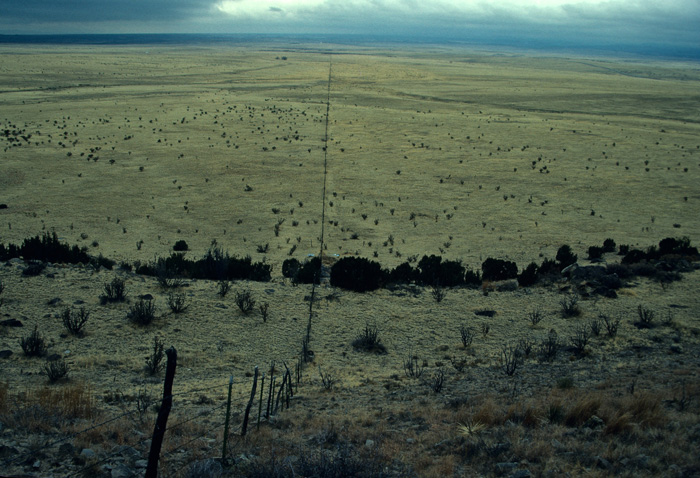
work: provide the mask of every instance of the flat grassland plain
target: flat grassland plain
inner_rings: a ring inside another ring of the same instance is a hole
[[[201,460],[220,456],[228,377],[234,375],[234,415],[237,424],[250,394],[252,368],[296,363],[307,328],[310,286],[293,286],[281,276],[283,260],[320,254],[323,210],[323,254],[330,259],[355,254],[390,266],[434,253],[478,270],[487,257],[516,261],[519,267],[553,257],[567,243],[586,265],[587,248],[609,239],[643,249],[669,236],[700,240],[700,70],[696,64],[480,52],[443,47],[377,47],[262,44],[248,47],[80,46],[0,46],[0,204],[0,243],[16,243],[45,232],[114,260],[145,263],[170,254],[177,240],[188,242],[187,258],[199,258],[212,246],[274,265],[271,283],[237,282],[227,297],[218,296],[216,282],[191,280],[181,287],[189,307],[181,314],[171,313],[158,281],[126,271],[51,265],[38,277],[23,277],[21,261],[1,265],[3,319],[20,318],[25,328],[1,327],[0,348],[15,352],[1,361],[0,430],[4,466],[10,473],[60,476],[83,472],[114,476],[141,474],[157,406],[140,414],[145,396],[158,400],[162,378],[143,373],[155,335],[177,348],[179,359],[171,424],[184,424],[166,433],[161,463],[162,476],[215,476],[215,463]],[[310,345],[315,354],[288,409],[230,444],[232,475],[279,476],[312,464],[318,471],[342,466],[347,473],[422,476],[561,476],[698,475],[699,276],[696,270],[668,285],[638,277],[626,283],[615,299],[593,296],[580,299],[581,316],[564,319],[560,307],[568,282],[490,293],[472,289],[451,289],[439,304],[420,286],[358,294],[323,285],[317,292]],[[503,372],[503,346],[543,342],[553,328],[564,343],[601,314],[621,319],[617,336],[593,336],[581,355],[566,347],[552,363],[525,356],[512,377]],[[68,380],[47,386],[43,359],[24,358],[18,343],[36,326],[69,367]],[[130,305],[147,293],[155,298],[158,318],[149,327],[136,327],[125,318]],[[376,324],[387,355],[356,352],[351,344],[367,323]],[[231,297],[244,288],[269,306],[269,318],[241,314]],[[91,312],[82,338],[67,334],[59,317],[67,306]],[[100,305],[104,285],[117,276],[125,280],[130,303]],[[656,312],[656,327],[634,327],[639,305]],[[409,377],[403,366],[412,355],[425,370],[420,379]],[[477,332],[469,348],[460,343],[461,325]],[[73,434],[123,413],[127,416],[82,433]],[[538,325],[527,319],[536,309],[545,316]],[[442,371],[445,385],[436,393],[435,378]],[[619,262],[619,255],[605,254],[606,263]],[[65,396],[80,404],[68,410]]]

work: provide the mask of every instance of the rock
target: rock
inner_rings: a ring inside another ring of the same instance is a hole
[[[594,459],[595,465],[600,468],[605,470],[609,470],[612,466],[610,462],[604,458],[600,456],[595,456]]]
[[[54,298],[48,301],[48,305],[52,306],[60,304],[62,301],[63,300],[57,297],[58,298]]]
[[[641,454],[636,456],[633,460],[634,464],[638,467],[641,468],[647,468],[649,463],[650,458],[646,455]]]
[[[19,454],[19,450],[16,450],[18,449],[13,447],[2,445],[0,445],[0,458],[9,458],[17,456]]]
[[[369,439],[367,439],[365,443],[365,447],[370,448],[374,447],[375,442],[373,440]]]
[[[563,449],[564,448],[563,444],[556,439],[552,439],[551,444],[554,449],[559,450]]]
[[[35,469],[40,469],[41,467],[41,461],[39,460],[37,460],[33,462],[32,467]]]
[[[112,469],[110,474],[111,478],[131,478],[137,475],[130,469],[130,468],[123,464],[119,464]]]
[[[148,461],[144,459],[140,459],[142,460],[138,460],[135,462],[135,466],[138,468],[146,468],[148,464]]]
[[[415,439],[411,438],[407,438],[409,439],[406,439],[406,443],[410,444],[414,444],[415,443]]]
[[[502,474],[515,470],[519,465],[517,462],[500,462],[502,463],[498,463],[495,465],[496,471],[497,473]]]
[[[92,449],[86,448],[81,451],[80,456],[85,459],[90,459],[96,457],[96,454]]]
[[[0,359],[3,359],[8,358],[14,353],[10,350],[3,350],[1,351],[0,352]]]
[[[0,325],[8,327],[23,327],[23,323],[17,319],[7,319],[1,322],[0,321]]]
[[[64,443],[59,446],[58,452],[60,456],[65,457],[72,457],[75,453],[75,449],[73,445],[69,443]]]
[[[214,478],[218,478],[222,476],[223,472],[223,468],[221,464],[218,460],[212,459],[207,459],[200,461],[194,462],[189,468],[188,476],[204,476]]]
[[[593,415],[585,422],[584,427],[586,427],[594,430],[595,429],[605,426],[605,422],[600,418],[594,415]]]
[[[140,454],[137,450],[132,447],[126,445],[122,445],[117,447],[113,450],[113,454],[118,454],[124,457],[128,458],[133,459],[140,456]]]

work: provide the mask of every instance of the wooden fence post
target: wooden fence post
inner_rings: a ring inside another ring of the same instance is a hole
[[[154,429],[145,477],[146,478],[157,478],[158,470],[158,463],[160,452],[169,414],[172,407],[172,389],[177,361],[177,353],[175,348],[171,346],[166,352],[167,362],[164,386],[163,398]]]
[[[252,407],[254,401],[257,384],[258,374],[258,368],[256,365],[254,373],[254,379],[250,399],[246,408],[242,427],[241,436],[245,436],[246,435],[250,411]]]
[[[259,407],[257,421],[257,427],[259,430],[261,420],[262,408],[264,396],[264,388],[265,376],[265,372],[263,372],[261,380],[261,389],[259,403]]]
[[[230,413],[232,392],[233,379],[233,375],[231,375],[230,378],[228,393],[228,397],[226,413],[225,426],[223,440],[222,463],[226,463],[227,444],[229,432]]]

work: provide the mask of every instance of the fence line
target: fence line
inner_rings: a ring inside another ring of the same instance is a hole
[[[329,65],[326,107],[325,132],[323,143],[324,159],[323,186],[322,192],[323,200],[321,215],[321,231],[320,250],[321,268],[317,273],[317,277],[312,284],[311,298],[309,306],[309,317],[306,334],[306,346],[310,340],[312,319],[317,285],[320,281],[325,245],[325,220],[327,185],[330,100],[332,75],[332,58]],[[289,400],[294,394],[292,379],[292,372],[285,363],[285,371],[280,376],[281,383],[277,389],[275,382],[274,362],[271,362],[267,406],[265,413],[261,416],[265,391],[262,385],[259,401],[258,424],[262,421],[267,421],[278,412],[280,401],[289,408]],[[121,414],[49,443],[35,450],[20,455],[12,459],[5,460],[5,466],[15,465],[39,453],[76,437],[125,417],[141,412],[139,409]],[[152,437],[146,436],[132,445],[127,445],[133,448],[149,440],[163,439],[167,430],[173,430],[195,419],[212,414],[216,411],[230,405],[231,396],[227,402],[170,426],[166,426],[163,430],[155,430]],[[164,393],[162,398],[161,405],[177,396],[190,395],[219,388],[223,385],[214,386],[174,393]],[[120,452],[112,452],[97,462],[93,462],[74,472],[65,476],[69,477],[78,476],[99,465],[107,462]],[[226,422],[222,422],[214,427],[208,427],[205,432],[178,446],[185,446],[224,426]],[[308,357],[304,355],[297,365],[296,375],[297,379],[297,390],[301,379],[301,370]],[[253,388],[247,409],[251,407],[255,399],[255,388]],[[233,429],[242,432],[246,423]],[[173,456],[173,452],[163,454],[163,458]],[[186,463],[179,470],[190,464]],[[254,382],[257,377],[257,366]],[[241,385],[245,382],[237,382]],[[277,399],[273,399],[276,393]],[[234,436],[238,434],[234,430]]]

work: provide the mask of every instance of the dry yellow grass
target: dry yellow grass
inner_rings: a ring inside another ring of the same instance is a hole
[[[199,258],[214,242],[230,252],[273,264],[271,283],[240,283],[223,299],[212,281],[189,281],[182,289],[189,305],[184,314],[169,314],[166,291],[154,279],[127,272],[51,265],[41,277],[22,277],[20,264],[0,265],[0,279],[5,286],[0,313],[24,321],[25,329],[5,328],[0,335],[0,348],[15,352],[0,368],[0,401],[8,424],[34,402],[15,398],[44,393],[47,405],[82,382],[89,390],[96,418],[134,411],[139,393],[161,396],[160,377],[148,378],[143,369],[155,334],[179,351],[172,424],[224,404],[229,375],[233,373],[236,423],[248,397],[253,367],[295,362],[307,324],[309,287],[286,284],[280,273],[283,259],[318,254],[320,245],[327,77],[332,58],[325,237],[326,255],[358,254],[392,267],[412,256],[436,253],[477,270],[486,257],[539,262],[567,242],[583,260],[587,247],[610,237],[619,243],[647,247],[670,235],[700,239],[698,71],[694,65],[646,64],[624,61],[491,55],[436,48],[415,51],[341,48],[332,57],[308,45],[284,54],[266,48],[4,47],[0,50],[0,134],[0,204],[0,243],[18,243],[45,230],[116,260],[145,261],[169,254],[176,240],[187,240],[190,257]],[[405,468],[421,476],[492,474],[494,460],[515,460],[535,474],[570,472],[572,476],[646,473],[663,475],[675,464],[692,474],[699,464],[686,442],[697,423],[697,402],[690,399],[681,411],[682,383],[697,380],[698,322],[700,276],[695,270],[669,286],[637,278],[614,299],[584,297],[580,318],[561,318],[558,287],[521,289],[508,293],[452,288],[439,305],[421,288],[357,294],[321,287],[312,323],[311,346],[316,355],[289,410],[230,447],[243,471],[257,461],[299,456],[301,447],[332,453],[340,443],[350,443],[360,456],[375,457],[396,473]],[[617,338],[593,337],[583,358],[566,349],[552,365],[529,358],[512,379],[499,368],[500,346],[526,338],[538,342],[553,328],[564,341],[600,312],[623,318]],[[220,455],[222,409],[178,430],[165,449],[168,475],[183,474],[187,460]],[[70,367],[69,380],[47,389],[41,359],[23,358],[17,343],[35,323]],[[116,277],[125,279],[131,303],[144,293],[154,296],[159,316],[150,327],[136,327],[125,318],[130,303],[99,304],[104,284]],[[76,446],[133,444],[138,433],[148,434],[154,414],[151,407],[142,422],[131,416],[76,438]],[[444,368],[445,391],[435,395],[423,381],[405,377],[401,363],[411,353],[427,364],[423,379]],[[387,356],[356,353],[349,344],[368,322],[377,323]],[[65,333],[58,314],[68,306],[84,306],[91,314],[82,339]],[[674,325],[641,330],[632,325],[639,304],[674,315]],[[244,287],[270,306],[266,323],[256,311],[244,317],[235,306],[232,292]],[[85,416],[55,410],[64,419],[52,433],[71,433],[88,424]],[[478,332],[471,348],[463,349],[458,328],[466,322]],[[7,440],[26,440],[30,430],[23,425],[0,431]],[[640,454],[658,456],[645,469],[621,463]],[[322,389],[317,366],[337,379],[332,391]],[[605,426],[588,433],[584,424],[597,412]],[[532,327],[526,313],[538,307],[546,317]],[[480,432],[466,437],[459,424],[477,424]],[[451,367],[452,358],[467,364],[461,372]],[[493,318],[473,314],[484,309],[497,311]],[[602,470],[597,454],[613,464]],[[573,390],[556,389],[565,381]]]

